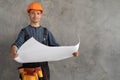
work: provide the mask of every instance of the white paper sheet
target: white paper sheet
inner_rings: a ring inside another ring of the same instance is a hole
[[[80,42],[76,45],[74,46],[67,46],[51,47],[47,46],[43,44],[42,44],[36,40],[32,37],[33,38],[31,38],[24,43],[20,48],[17,53],[19,54],[19,56],[15,58],[15,62],[16,61],[20,63],[24,63],[35,62],[52,61],[56,61],[72,57],[73,56],[73,52],[78,51],[79,46]]]

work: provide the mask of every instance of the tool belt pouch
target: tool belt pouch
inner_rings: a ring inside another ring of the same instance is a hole
[[[41,67],[36,67],[38,68],[22,68],[18,69],[20,74],[21,74],[22,80],[38,80],[38,79],[43,77],[43,75]]]

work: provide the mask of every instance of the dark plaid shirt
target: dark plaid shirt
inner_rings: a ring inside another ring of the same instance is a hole
[[[32,27],[31,25],[27,25],[29,26],[25,27],[26,30],[29,36],[29,37],[33,37],[38,41],[41,43],[42,43],[43,39],[43,34],[44,28],[42,26],[38,27]],[[47,30],[46,39],[46,45],[51,46],[59,46],[59,45],[56,41],[54,37],[51,32]],[[19,34],[17,39],[16,40],[13,44],[14,45],[16,45],[19,49],[24,42],[25,42],[25,37],[24,32],[22,29]]]

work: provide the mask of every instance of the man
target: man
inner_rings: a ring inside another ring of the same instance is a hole
[[[22,44],[31,37],[33,37],[38,41],[41,43],[42,43],[49,46],[59,46],[59,44],[58,44],[50,31],[40,25],[40,20],[43,13],[43,10],[41,5],[39,4],[41,3],[35,2],[34,2],[30,4],[27,9],[27,12],[30,19],[30,24],[26,27],[21,30],[16,41],[15,41],[11,47],[11,53],[10,51],[11,55],[12,60],[13,59],[17,57],[18,56],[19,56],[17,52],[17,48],[18,50]],[[38,62],[34,63],[24,63],[22,64],[22,68],[35,68],[40,66],[41,67],[43,72],[43,76],[44,80],[50,80],[50,75],[49,71],[48,62]],[[78,52],[74,52],[73,54],[76,58],[78,56]],[[44,30],[46,30],[46,34],[45,39],[46,37],[45,42],[43,38],[44,38],[44,37]],[[26,35],[27,33],[27,37],[26,39]]]

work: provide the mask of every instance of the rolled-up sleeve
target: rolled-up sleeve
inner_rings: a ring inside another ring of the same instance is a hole
[[[53,35],[49,30],[48,33],[48,45],[51,46],[60,46],[56,41]]]
[[[24,37],[24,33],[23,30],[21,30],[17,38],[13,44],[11,45],[16,45],[18,49],[19,48],[21,47],[21,46],[25,41]]]

